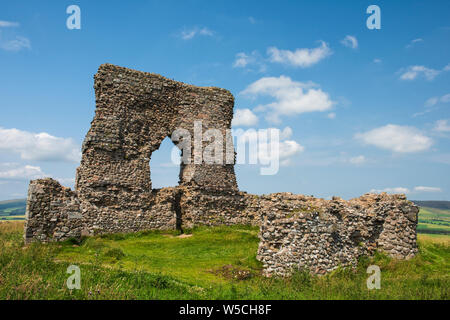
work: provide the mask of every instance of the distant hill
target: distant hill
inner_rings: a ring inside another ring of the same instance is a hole
[[[14,200],[0,201],[0,220],[20,220],[24,219],[24,217],[26,209],[26,199],[16,199]]]
[[[425,207],[439,209],[446,210],[450,210],[450,201],[434,201],[436,200],[428,201],[424,201],[410,200],[413,202],[417,205],[421,207]]]

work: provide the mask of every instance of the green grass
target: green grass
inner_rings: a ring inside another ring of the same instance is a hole
[[[177,233],[144,232],[125,235],[120,234],[86,239],[80,247],[63,246],[57,256],[58,260],[74,263],[93,263],[94,259],[99,259],[100,263],[109,266],[119,266],[124,269],[132,271],[137,270],[158,273],[166,273],[170,269],[170,275],[187,283],[207,285],[211,283],[223,283],[224,279],[213,273],[225,265],[235,265],[256,273],[260,270],[260,265],[255,258],[258,244],[257,236],[258,230],[250,227],[234,227],[201,228],[193,230],[193,236],[189,237],[177,236]],[[111,249],[119,250],[124,253],[123,257],[117,259],[106,254]]]
[[[62,243],[22,245],[23,222],[2,222],[0,226],[0,299],[450,299],[450,237],[441,235],[420,235],[420,254],[408,261],[397,261],[380,254],[370,259],[361,259],[357,270],[339,269],[327,276],[317,277],[311,276],[307,273],[296,273],[291,279],[267,278],[261,276],[261,265],[255,258],[258,243],[257,228],[240,226],[208,228],[204,227],[191,230],[192,237],[180,236],[175,232],[143,232],[135,234],[100,236],[85,239],[79,246],[70,241]],[[382,270],[381,290],[367,290],[366,285],[366,269],[369,264],[377,264]],[[81,290],[69,290],[65,285],[68,275],[65,270],[71,263],[81,267]]]

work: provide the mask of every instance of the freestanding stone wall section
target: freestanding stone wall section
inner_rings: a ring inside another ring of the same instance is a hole
[[[233,115],[234,98],[228,90],[211,87],[197,87],[168,79],[159,75],[137,71],[104,63],[99,69],[94,78],[96,102],[95,116],[82,146],[82,160],[76,174],[75,191],[71,191],[50,179],[35,180],[30,183],[25,238],[27,242],[35,240],[45,241],[62,240],[72,237],[101,233],[124,232],[152,229],[171,229],[194,226],[199,223],[214,224],[253,223],[254,216],[244,217],[238,214],[242,208],[245,194],[238,191],[233,164],[227,163],[227,157],[234,158],[234,148],[223,145],[223,164],[195,163],[196,150],[192,149],[190,156],[192,162],[180,164],[179,186],[174,188],[152,189],[150,161],[152,154],[167,136],[172,139],[172,133],[179,128],[189,131],[193,146],[195,122],[201,120],[201,134],[211,128],[219,130],[225,138],[226,132],[230,128]],[[77,202],[77,209],[73,207],[66,194],[70,194],[71,201]],[[208,142],[203,141],[199,152],[203,152]],[[68,220],[68,212],[75,213],[73,219]]]
[[[288,275],[294,268],[307,268],[315,273],[325,273],[341,265],[353,265],[359,256],[380,249],[397,258],[409,258],[416,253],[416,229],[418,209],[403,196],[369,195],[348,202],[338,199],[329,201],[285,193],[262,196],[251,195],[238,190],[234,169],[234,149],[226,131],[230,129],[233,114],[234,98],[228,90],[210,87],[197,87],[168,79],[159,75],[132,70],[108,64],[100,65],[94,80],[96,103],[95,116],[82,146],[82,159],[76,173],[75,191],[64,187],[51,178],[30,181],[28,194],[24,241],[59,241],[89,235],[157,229],[176,229],[191,228],[197,225],[223,225],[244,224],[261,225],[258,259],[262,261],[266,275]],[[180,128],[188,131],[193,147],[196,129],[203,133],[210,129],[217,129],[226,140],[219,156],[224,158],[219,164],[196,160],[196,156],[204,151],[210,141],[201,141],[201,147],[181,156],[192,161],[180,165],[179,186],[152,190],[150,160],[153,153],[167,136],[181,149],[181,141],[173,136],[175,130]],[[201,129],[195,124],[201,120]]]
[[[263,263],[265,275],[269,276],[273,275],[286,276],[297,270],[306,270],[316,274],[323,274],[331,271],[341,266],[350,266],[355,267],[360,256],[373,254],[377,250],[382,251],[397,259],[410,259],[417,253],[416,236],[416,228],[419,209],[403,195],[367,194],[359,198],[345,201],[335,196],[332,200],[324,200],[306,196],[283,193],[270,195],[262,198],[265,204],[261,210],[262,220],[260,232],[260,240],[257,259]]]

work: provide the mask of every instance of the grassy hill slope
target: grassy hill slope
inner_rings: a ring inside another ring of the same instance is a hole
[[[18,200],[14,200],[0,201],[0,220],[24,220],[25,218],[26,204],[26,199],[16,199]]]
[[[419,235],[420,254],[408,261],[396,261],[378,253],[374,258],[361,260],[357,270],[338,270],[327,276],[313,277],[306,273],[297,273],[291,278],[285,279],[261,277],[262,266],[256,259],[258,228],[241,226],[208,228],[204,227],[191,230],[190,234],[181,236],[175,232],[145,232],[123,235],[109,235],[87,238],[80,245],[70,242],[46,244],[37,243],[24,247],[22,239],[23,222],[3,222],[0,226],[0,299],[450,299],[450,237]],[[366,286],[366,269],[371,263],[381,267],[381,290],[368,290]],[[71,291],[65,286],[69,275],[65,272],[70,264],[78,265],[81,270],[81,289]]]
[[[450,210],[438,209],[425,207],[421,207],[419,215],[419,223],[417,227],[418,233],[433,234],[441,234],[450,235]]]

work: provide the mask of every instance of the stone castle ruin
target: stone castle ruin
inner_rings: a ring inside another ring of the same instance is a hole
[[[180,164],[179,185],[171,188],[152,189],[150,159],[153,153],[167,136],[181,149],[181,140],[172,133],[178,128],[186,128],[194,138],[195,122],[201,120],[203,132],[211,128],[218,129],[225,137],[233,116],[234,98],[228,90],[210,87],[197,87],[168,79],[159,75],[132,70],[104,63],[94,77],[96,102],[95,116],[82,146],[82,161],[76,173],[75,190],[61,186],[58,182],[50,178],[31,181],[28,192],[26,220],[24,237],[26,242],[39,241],[44,242],[59,241],[91,235],[156,229],[167,230],[190,228],[199,225],[224,225],[243,224],[260,226],[260,242],[257,258],[263,263],[265,275],[287,275],[295,268],[305,268],[315,273],[325,273],[341,265],[354,265],[360,255],[382,250],[396,258],[410,258],[417,252],[416,231],[418,208],[402,195],[368,195],[348,201],[335,198],[330,201],[286,193],[258,196],[239,191],[234,171],[234,164],[224,159],[234,159],[234,148],[223,148],[221,164],[195,161],[198,151],[182,155],[186,160]],[[207,147],[204,142],[200,149]]]

